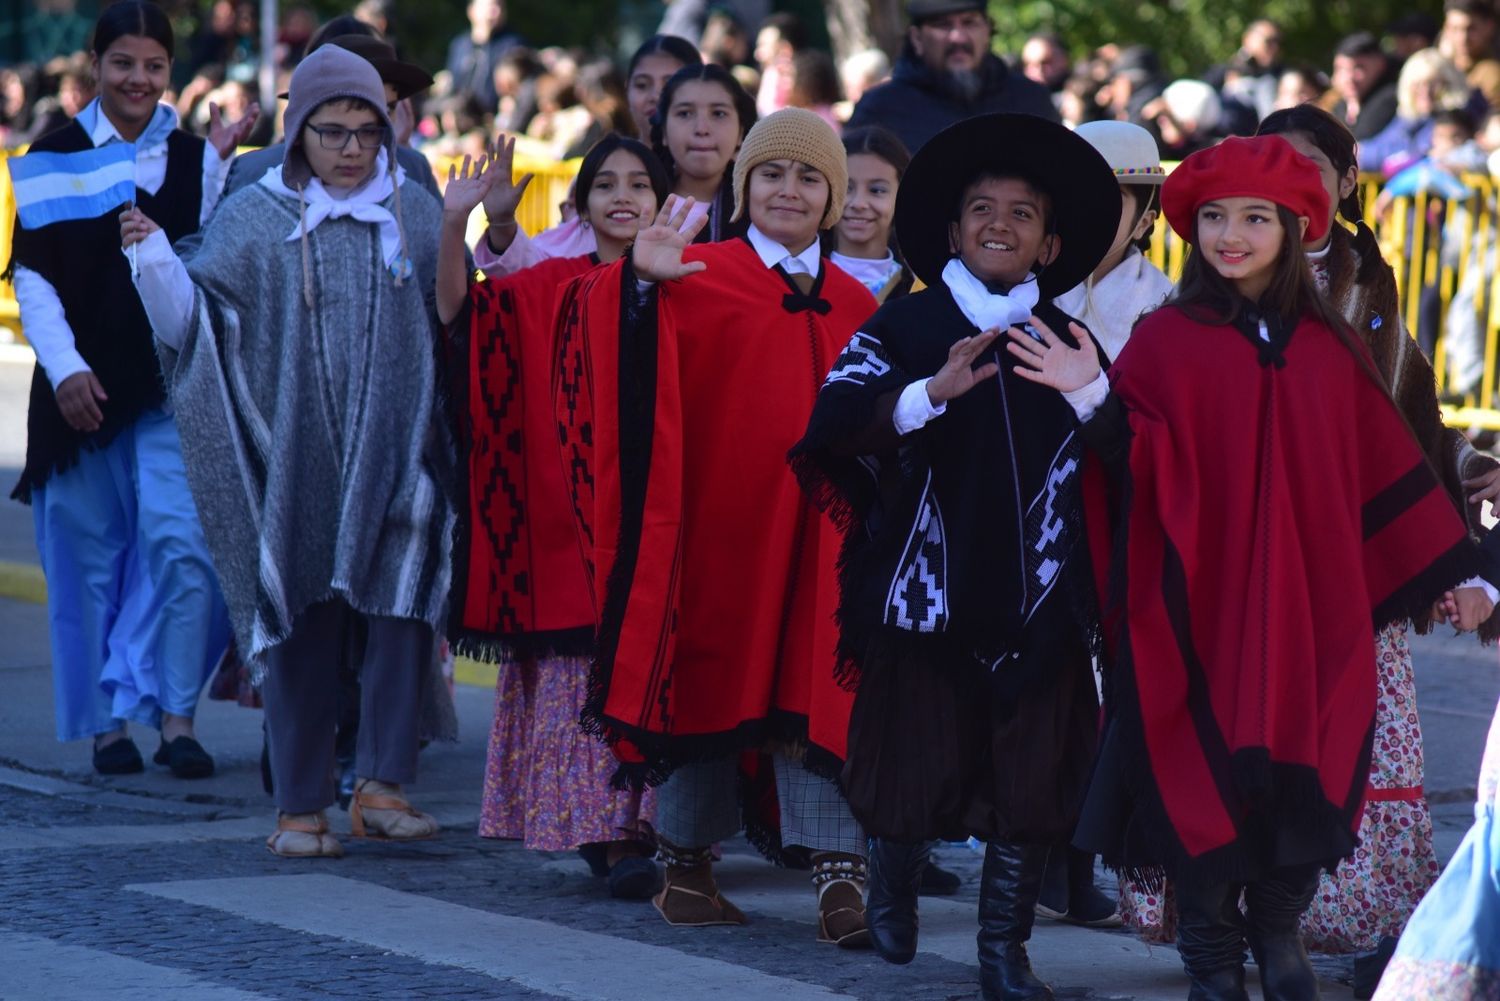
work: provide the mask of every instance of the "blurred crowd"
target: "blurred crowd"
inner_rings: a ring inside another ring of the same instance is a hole
[[[1017,91],[1017,76],[1046,91],[1058,116],[1070,127],[1103,118],[1143,124],[1158,140],[1164,159],[1179,159],[1228,135],[1249,135],[1269,112],[1312,100],[1345,120],[1361,144],[1360,166],[1390,176],[1428,156],[1456,170],[1482,169],[1500,141],[1494,110],[1500,99],[1500,63],[1496,57],[1497,15],[1489,0],[1449,0],[1441,20],[1417,12],[1344,37],[1321,65],[1289,61],[1282,56],[1282,29],[1272,20],[1256,20],[1244,30],[1239,48],[1195,77],[1171,78],[1158,52],[1145,45],[1103,44],[1080,58],[1082,40],[1037,33],[1005,61],[989,54],[993,26],[978,14],[971,62],[962,65],[963,25],[952,26],[960,43],[923,47],[909,36],[894,62],[877,48],[856,52],[839,61],[811,43],[809,27],[791,13],[771,13],[765,0],[708,5],[700,0],[672,0],[659,26],[731,72],[755,98],[760,115],[789,105],[811,109],[837,127],[861,117],[856,109],[868,89],[894,78],[913,80],[957,105],[982,105],[994,90]],[[406,140],[436,156],[479,151],[496,129],[521,136],[520,150],[544,158],[576,158],[607,132],[645,135],[660,80],[634,80],[614,59],[524,38],[509,26],[504,0],[470,0],[466,28],[454,37],[432,87],[404,109]],[[45,0],[23,27],[27,60],[0,67],[0,146],[18,146],[66,121],[93,96],[86,46],[87,22],[69,0]],[[172,100],[188,127],[205,133],[210,103],[235,119],[257,99],[258,6],[249,0],[215,0],[205,6],[174,67]],[[319,22],[309,7],[292,4],[282,8],[275,57],[281,90]],[[351,14],[392,40],[396,0],[361,0]],[[267,115],[249,141],[270,142],[277,123]],[[902,133],[887,103],[880,122]],[[902,134],[912,149],[925,137]]]

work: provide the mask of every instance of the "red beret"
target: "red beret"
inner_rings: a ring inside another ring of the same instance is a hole
[[[1326,233],[1329,221],[1329,199],[1316,163],[1296,151],[1280,134],[1248,138],[1231,137],[1210,148],[1189,155],[1166,177],[1161,196],[1164,213],[1172,229],[1185,240],[1191,240],[1196,212],[1206,202],[1228,197],[1260,197],[1271,201],[1309,220],[1304,242],[1315,242]]]

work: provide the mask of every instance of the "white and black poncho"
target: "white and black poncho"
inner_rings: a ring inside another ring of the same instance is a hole
[[[443,621],[449,586],[453,508],[448,491],[453,456],[441,405],[435,313],[431,305],[441,207],[426,191],[407,181],[400,190],[409,255],[417,270],[399,286],[384,263],[378,227],[349,217],[326,219],[308,234],[306,252],[314,309],[304,303],[304,249],[287,235],[299,221],[299,202],[256,184],[223,202],[210,221],[200,251],[185,263],[194,286],[193,316],[181,351],[157,342],[181,437],[190,482],[243,656],[260,676],[264,653],[287,638],[297,615],[312,604],[338,598],[363,614],[420,620],[438,629]]]

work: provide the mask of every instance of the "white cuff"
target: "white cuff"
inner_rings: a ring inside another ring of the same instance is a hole
[[[88,372],[92,369],[75,348],[68,347],[49,360],[49,364],[42,366],[54,391],[68,378],[81,372]]]
[[[1482,588],[1492,603],[1500,604],[1500,590],[1498,590],[1485,579],[1481,577],[1473,577],[1458,585],[1459,588]]]
[[[903,389],[894,409],[893,423],[898,433],[902,435],[909,434],[923,427],[932,420],[946,411],[946,402],[934,407],[927,392],[929,378],[911,383]]]
[[[164,231],[158,229],[136,246],[138,273],[135,279],[137,290],[157,338],[175,350],[180,350],[186,338],[193,304],[193,286],[184,266],[172,249]],[[130,256],[130,250],[123,250],[126,255]]]
[[[222,195],[234,157],[220,158],[212,143],[205,143],[202,182],[202,196],[200,210],[200,227],[207,222]]]
[[[13,280],[22,326],[41,366],[55,390],[66,379],[82,371],[89,371],[90,367],[76,349],[76,342],[55,287],[39,273],[19,264],[15,268]]]
[[[1108,397],[1110,388],[1107,376],[1101,371],[1094,381],[1079,389],[1062,393],[1063,397],[1071,406],[1080,421],[1088,421]]]

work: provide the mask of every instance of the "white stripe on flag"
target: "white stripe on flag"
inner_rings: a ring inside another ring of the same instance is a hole
[[[112,144],[107,147],[71,154],[33,153],[10,161],[16,207],[24,227],[32,229],[60,221],[93,218],[133,199],[135,188],[134,146],[126,144]]]

